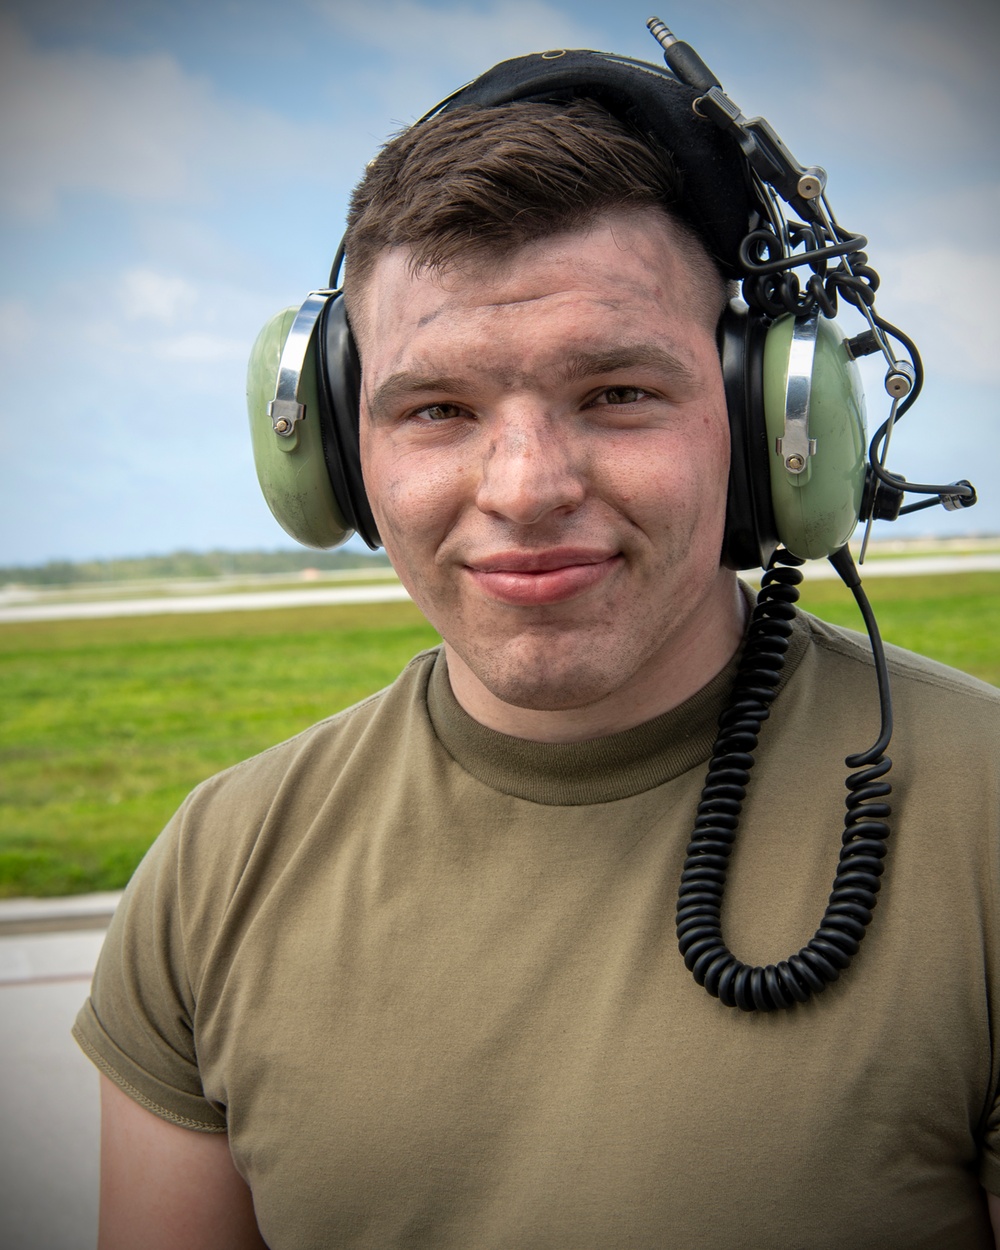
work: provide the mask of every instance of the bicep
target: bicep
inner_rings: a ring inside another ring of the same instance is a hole
[[[101,1173],[99,1250],[221,1250],[267,1250],[257,1228],[250,1191],[233,1163],[226,1134],[206,1134],[184,1129],[158,1117],[132,1100],[107,1078],[101,1076]]]

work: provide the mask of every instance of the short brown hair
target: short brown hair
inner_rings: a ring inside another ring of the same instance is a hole
[[[345,294],[349,311],[353,311],[381,253],[396,246],[409,249],[413,271],[496,261],[531,242],[585,227],[602,214],[660,207],[677,227],[678,241],[707,283],[706,302],[718,316],[725,298],[723,281],[693,231],[670,212],[679,195],[679,177],[669,154],[591,101],[581,99],[564,104],[523,101],[490,107],[460,106],[400,132],[383,147],[352,194],[346,237],[347,275]]]

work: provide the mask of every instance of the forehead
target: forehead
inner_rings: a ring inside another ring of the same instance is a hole
[[[388,352],[403,352],[407,341],[430,341],[438,331],[473,333],[487,339],[522,321],[560,321],[567,330],[583,330],[586,317],[609,322],[654,316],[680,325],[691,323],[714,332],[722,300],[723,285],[705,251],[658,209],[647,209],[598,217],[588,228],[548,237],[492,261],[453,265],[443,270],[415,269],[408,251],[400,247],[380,255],[361,293],[349,293],[352,325],[365,368]]]

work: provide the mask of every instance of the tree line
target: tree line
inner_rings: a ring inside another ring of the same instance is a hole
[[[310,568],[322,571],[389,567],[384,552],[322,551],[302,549],[279,549],[236,552],[220,550],[204,552],[178,551],[171,554],[83,561],[53,560],[34,566],[0,566],[0,585],[69,585],[164,578],[213,578],[228,576],[289,573],[294,574]]]

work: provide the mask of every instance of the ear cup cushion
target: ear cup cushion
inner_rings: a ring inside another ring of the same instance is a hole
[[[362,473],[359,440],[361,364],[347,318],[343,297],[339,295],[329,301],[323,313],[318,333],[320,396],[324,451],[334,493],[346,519],[370,548],[377,549],[381,542],[365,489]]]
[[[771,495],[768,437],[764,408],[763,363],[767,326],[761,317],[739,306],[730,305],[720,322],[718,340],[731,437],[731,457],[726,522],[722,556],[723,564],[738,570],[758,568],[766,565],[778,542]]]

